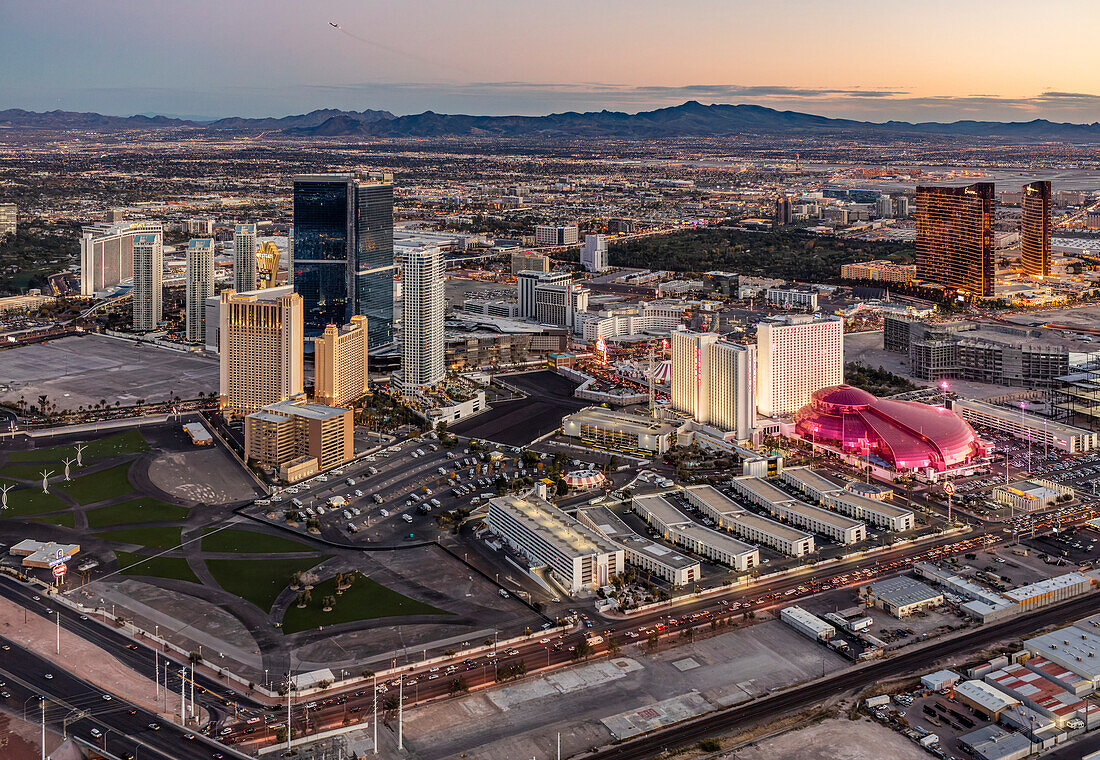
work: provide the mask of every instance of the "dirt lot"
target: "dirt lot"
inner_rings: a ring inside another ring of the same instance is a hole
[[[721,756],[721,760],[831,760],[927,760],[930,756],[907,738],[867,719],[854,722],[846,719],[832,719],[783,734]]]

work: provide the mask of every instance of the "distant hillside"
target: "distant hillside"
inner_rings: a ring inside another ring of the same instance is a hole
[[[487,116],[439,114],[431,111],[399,117],[383,110],[346,111],[325,108],[305,114],[275,118],[224,118],[208,124],[159,116],[121,117],[59,111],[37,113],[16,109],[0,111],[0,127],[47,130],[141,130],[171,128],[191,128],[210,131],[273,132],[300,137],[399,138],[403,137],[592,138],[625,138],[648,139],[734,135],[769,135],[784,136],[844,134],[884,137],[917,134],[1060,142],[1100,142],[1100,124],[1059,123],[1041,119],[1024,122],[965,121],[912,123],[896,121],[880,123],[842,119],[752,105],[704,105],[692,100],[682,105],[631,114],[610,111],[557,113],[543,116]]]

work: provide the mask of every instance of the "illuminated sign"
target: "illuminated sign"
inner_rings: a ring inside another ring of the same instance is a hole
[[[52,573],[55,578],[60,578],[64,577],[67,572],[67,564],[60,564],[53,567]]]

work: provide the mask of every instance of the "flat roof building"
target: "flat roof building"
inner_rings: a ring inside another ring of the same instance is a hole
[[[1007,505],[1023,512],[1039,511],[1051,508],[1067,497],[1073,498],[1074,488],[1049,480],[1035,478],[996,486],[993,490],[993,497],[996,502]]]
[[[1016,603],[1024,610],[1032,609],[1067,600],[1092,590],[1092,582],[1087,576],[1074,572],[1043,580],[1035,583],[1009,590],[1004,592],[1004,596]]]
[[[511,273],[514,275],[520,272],[525,271],[541,272],[545,273],[550,271],[550,261],[548,256],[528,251],[512,253],[511,258]]]
[[[356,315],[352,317],[350,323],[341,327],[328,324],[321,336],[314,338],[314,359],[315,371],[314,398],[320,403],[332,406],[343,406],[361,398],[369,389],[368,362],[368,335],[367,316]]]
[[[323,471],[339,465],[354,457],[354,418],[351,410],[305,401],[286,401],[269,405],[245,417],[245,459],[261,466],[279,469],[304,456],[316,461],[313,472]],[[302,468],[300,461],[295,470],[300,478],[309,467]],[[280,473],[284,480],[289,480],[286,471]]]
[[[1020,760],[1032,754],[1034,748],[1030,739],[1021,734],[1010,732],[997,725],[989,725],[975,731],[959,736],[958,740],[961,745],[968,748],[973,755],[980,760]]]
[[[296,292],[283,295],[273,301],[263,300],[254,295],[225,290],[220,293],[219,325],[220,355],[220,400],[222,408],[232,415],[247,415],[269,405],[299,397],[303,394],[304,337],[303,332],[303,300]]]
[[[857,543],[866,539],[866,525],[861,521],[824,509],[812,506],[800,501],[763,479],[750,476],[743,476],[732,479],[732,486],[751,502],[765,508],[774,516],[805,529],[825,535],[844,544]]]
[[[579,510],[577,516],[579,521],[605,536],[624,550],[626,562],[653,574],[677,587],[683,587],[698,582],[702,576],[699,562],[634,532],[616,515],[607,507],[595,507]]]
[[[835,627],[798,606],[793,606],[780,609],[780,619],[792,628],[817,641],[828,641],[836,632]]]
[[[759,565],[759,550],[755,547],[737,540],[722,532],[711,530],[694,522],[661,495],[647,495],[633,498],[633,510],[650,525],[660,532],[664,538],[704,556],[740,571],[749,570]]]
[[[897,576],[872,583],[860,589],[860,594],[874,605],[898,618],[904,617],[932,606],[942,604],[944,600],[942,593],[919,581],[903,576]]]
[[[50,567],[59,560],[69,560],[80,551],[80,544],[62,544],[54,542],[43,542],[31,539],[24,539],[11,546],[8,552],[12,555],[22,557],[22,564],[27,567],[40,568],[46,568]]]
[[[1100,687],[1100,633],[1074,626],[1070,626],[1048,633],[1024,641],[1025,647],[1034,654],[1042,657],[1073,672],[1090,682],[1092,690]]]
[[[623,572],[625,565],[625,552],[596,531],[584,525],[548,502],[537,498],[523,499],[513,496],[490,499],[486,523],[491,530],[534,564],[547,566],[569,594],[574,595],[607,585],[612,577]]]
[[[677,425],[650,417],[593,406],[563,417],[561,431],[563,435],[579,439],[584,444],[592,448],[634,456],[649,457],[662,455],[676,444]]]
[[[1023,441],[1030,441],[1036,446],[1050,446],[1068,453],[1082,453],[1098,449],[1098,433],[1073,426],[1019,409],[1000,406],[974,399],[957,399],[950,402],[951,409],[971,424],[992,429],[1012,436]]]
[[[824,505],[828,508],[849,516],[862,520],[884,529],[896,531],[908,531],[915,529],[915,516],[912,510],[896,506],[887,502],[861,496],[845,491],[840,491],[824,498]]]
[[[1032,709],[1051,719],[1060,727],[1073,718],[1085,719],[1087,704],[1075,694],[1070,693],[1060,684],[1046,678],[1042,673],[1031,670],[1019,664],[1011,664],[984,676],[984,680],[995,686],[1001,691],[1019,700]]]
[[[813,536],[806,532],[748,511],[724,494],[711,486],[696,486],[684,491],[686,498],[720,527],[750,541],[771,547],[791,556],[799,557],[814,551],[815,545]]]

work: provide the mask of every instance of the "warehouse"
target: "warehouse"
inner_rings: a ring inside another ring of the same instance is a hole
[[[932,606],[942,604],[944,599],[943,594],[920,582],[905,576],[898,576],[873,583],[860,589],[860,594],[873,605],[899,618],[904,617]]]
[[[715,561],[729,566],[739,571],[749,570],[759,565],[759,550],[755,547],[737,540],[723,533],[698,525],[660,495],[635,497],[633,504],[634,511],[650,525],[660,532],[665,539]]]
[[[1026,640],[1024,644],[1029,651],[1067,669],[1088,681],[1090,690],[1100,687],[1100,635],[1083,627],[1071,626]]]
[[[1004,592],[1004,596],[1019,605],[1021,609],[1028,610],[1067,600],[1091,590],[1092,584],[1089,578],[1079,573],[1068,573]]]
[[[1046,717],[1054,721],[1057,726],[1064,727],[1067,722],[1075,718],[1085,719],[1088,704],[1078,696],[1069,692],[1059,684],[1046,678],[1042,674],[1017,664],[1012,664],[1006,667],[985,675],[984,680]]]
[[[907,531],[915,528],[915,517],[913,511],[886,502],[861,496],[844,491],[825,496],[824,502],[825,506],[842,514],[865,521],[883,529],[895,531]]]
[[[1032,754],[1033,748],[1029,739],[1021,734],[1009,732],[996,725],[990,725],[961,736],[957,739],[961,745],[967,748],[977,758],[981,760],[1019,760]]]
[[[583,525],[548,502],[535,498],[529,500],[511,496],[490,499],[486,524],[491,530],[534,564],[547,566],[569,593],[575,595],[585,591],[591,591],[610,582],[611,577],[622,573],[625,566],[624,551],[593,530]]]
[[[866,525],[861,521],[817,507],[811,506],[800,501],[794,500],[773,504],[769,508],[773,515],[784,521],[826,536],[845,545],[858,543],[866,539]]]
[[[1001,712],[1011,706],[1020,704],[1019,700],[1005,693],[991,685],[977,680],[969,680],[957,684],[952,693],[953,698],[961,703],[971,707],[992,721],[996,721],[999,717]]]
[[[828,641],[836,632],[835,627],[797,606],[783,608],[780,612],[780,617],[783,622],[812,639],[819,641]]]
[[[698,582],[701,576],[700,563],[665,546],[635,533],[616,515],[605,506],[580,510],[577,515],[580,522],[597,531],[624,550],[626,562],[642,569],[668,582],[675,587],[682,587]]]
[[[960,675],[950,670],[943,669],[926,675],[921,677],[921,685],[925,688],[932,691],[944,691],[955,686],[961,679]]]

